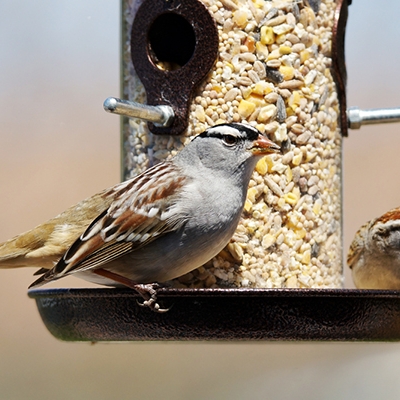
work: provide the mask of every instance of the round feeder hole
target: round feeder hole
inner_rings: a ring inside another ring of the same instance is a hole
[[[163,70],[177,70],[186,64],[191,58],[194,52],[196,44],[196,39],[194,30],[190,23],[182,16],[174,13],[165,13],[156,18],[150,27],[148,34],[148,40],[151,58],[154,65]]]

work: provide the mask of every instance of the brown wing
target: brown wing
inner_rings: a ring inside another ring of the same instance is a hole
[[[178,228],[185,222],[185,216],[177,214],[174,207],[185,179],[176,166],[170,163],[162,163],[151,168],[140,175],[128,181],[122,183],[109,190],[114,193],[114,200],[108,209],[101,214],[93,221],[80,238],[76,240],[53,269],[45,274],[31,285],[31,287],[40,285],[52,280],[58,279],[68,274],[85,271],[99,267],[128,253],[154,240],[161,235]],[[157,185],[152,184],[156,179]]]

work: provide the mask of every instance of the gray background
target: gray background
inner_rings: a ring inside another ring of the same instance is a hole
[[[184,343],[84,344],[59,342],[50,335],[42,324],[34,302],[26,297],[26,288],[32,281],[32,270],[0,270],[0,399],[134,399],[138,398],[191,399],[350,399],[399,399],[400,344],[394,343],[250,343],[224,344]],[[103,112],[102,103],[106,97],[119,94],[119,6],[117,1],[72,0],[42,1],[2,0],[0,8],[0,242],[42,222],[82,199],[117,182],[119,178],[119,119]],[[376,1],[354,0],[351,6],[346,39],[346,52],[348,72],[348,104],[367,108],[400,106],[398,68],[400,49],[398,45],[400,4],[397,0]],[[344,244],[346,252],[355,232],[362,223],[400,204],[400,188],[398,184],[400,125],[363,127],[360,131],[351,131],[344,144]],[[66,286],[87,286],[83,281],[68,277],[62,283]],[[346,287],[353,286],[346,270]]]

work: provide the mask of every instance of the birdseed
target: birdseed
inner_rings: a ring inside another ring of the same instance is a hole
[[[211,126],[219,123],[237,121],[251,124],[282,146],[283,153],[268,156],[260,160],[250,181],[248,195],[241,220],[231,241],[221,253],[205,265],[170,283],[176,287],[333,288],[343,288],[341,241],[341,136],[338,125],[339,107],[335,85],[332,76],[331,43],[336,3],[332,0],[321,0],[319,13],[314,13],[305,0],[201,0],[216,20],[219,36],[219,56],[214,68],[197,90],[190,108],[188,128],[184,135],[177,137],[154,136],[150,133],[145,122],[135,119],[125,120],[122,127],[123,155],[123,178],[128,179],[156,163],[175,155],[195,136]],[[145,91],[133,68],[130,58],[130,32],[133,19],[141,1],[123,0],[123,40],[122,63],[123,97],[146,104]]]

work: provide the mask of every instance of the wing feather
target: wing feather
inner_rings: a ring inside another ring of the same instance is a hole
[[[179,228],[186,221],[185,216],[175,212],[171,212],[180,196],[180,190],[186,178],[176,166],[170,163],[163,163],[155,166],[134,178],[120,184],[109,190],[110,194],[116,196],[110,206],[91,223],[83,234],[74,242],[54,268],[46,273],[31,285],[31,287],[40,285],[48,281],[60,278],[68,274],[85,271],[96,268],[125,255],[151,242],[161,235]],[[156,177],[157,184],[153,187],[148,183]]]

